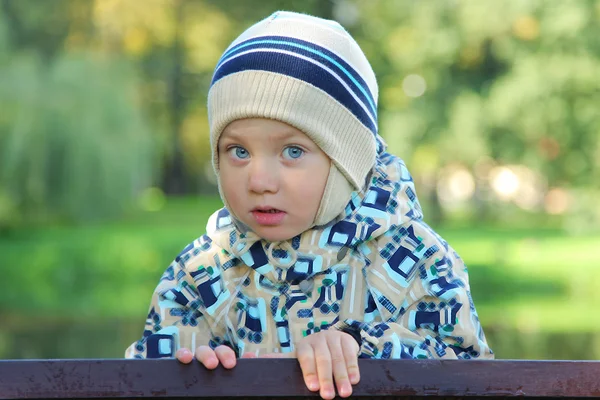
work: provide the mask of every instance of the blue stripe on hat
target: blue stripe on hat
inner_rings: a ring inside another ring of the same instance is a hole
[[[377,128],[376,123],[365,109],[339,80],[333,75],[314,63],[302,58],[298,55],[282,53],[274,49],[255,49],[244,54],[240,54],[222,62],[216,70],[211,85],[228,75],[239,72],[250,70],[260,70],[283,74],[306,82],[326,92],[353,113],[373,134],[377,134]]]
[[[327,66],[338,73],[349,85],[351,89],[370,109],[371,114],[374,120],[377,121],[377,113],[374,98],[366,83],[359,73],[345,61],[337,55],[329,50],[313,43],[294,38],[278,36],[266,36],[255,38],[239,43],[224,54],[221,58],[215,70],[215,76],[221,64],[233,55],[259,46],[263,48],[283,49],[301,54]]]

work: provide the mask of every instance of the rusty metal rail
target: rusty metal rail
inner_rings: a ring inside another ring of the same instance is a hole
[[[232,370],[218,369],[210,372],[198,364],[182,365],[174,360],[128,360],[107,359],[101,360],[13,360],[0,361],[0,399],[60,399],[157,398],[168,399],[196,397],[221,399],[268,398],[293,399],[318,398],[304,386],[299,367],[295,360],[277,359],[253,359],[239,360],[238,366]],[[393,399],[416,398],[475,398],[496,399],[512,397],[551,398],[600,397],[600,362],[580,361],[468,361],[396,360],[390,361],[360,360],[361,381],[354,389],[353,398]]]

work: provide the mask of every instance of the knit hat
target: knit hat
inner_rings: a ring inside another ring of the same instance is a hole
[[[315,142],[332,161],[329,175],[322,200],[313,225],[323,225],[333,220],[344,210],[354,190],[362,191],[368,174],[375,164],[376,152],[378,88],[374,72],[360,47],[339,23],[303,14],[278,11],[247,29],[227,48],[216,66],[208,96],[208,112],[214,169],[220,182],[217,145],[221,134],[229,123],[243,118],[268,118],[286,123],[302,131]],[[219,190],[226,207],[232,211],[223,195],[219,184]]]

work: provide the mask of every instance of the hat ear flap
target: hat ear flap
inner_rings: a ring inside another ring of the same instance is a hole
[[[350,200],[353,192],[355,189],[335,165],[332,161],[328,178],[321,201],[320,205],[315,218],[314,225],[317,226],[325,225],[333,220],[341,214]]]

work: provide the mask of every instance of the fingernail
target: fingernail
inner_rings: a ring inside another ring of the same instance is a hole
[[[351,387],[348,386],[350,385],[343,385],[341,389],[339,391],[340,396],[342,397],[346,397],[350,396],[351,392]]]
[[[309,390],[314,391],[318,390],[318,383],[315,381],[310,381],[308,385]]]
[[[328,389],[326,389],[322,391],[322,397],[325,398],[329,399],[333,399],[335,395],[333,391]]]

